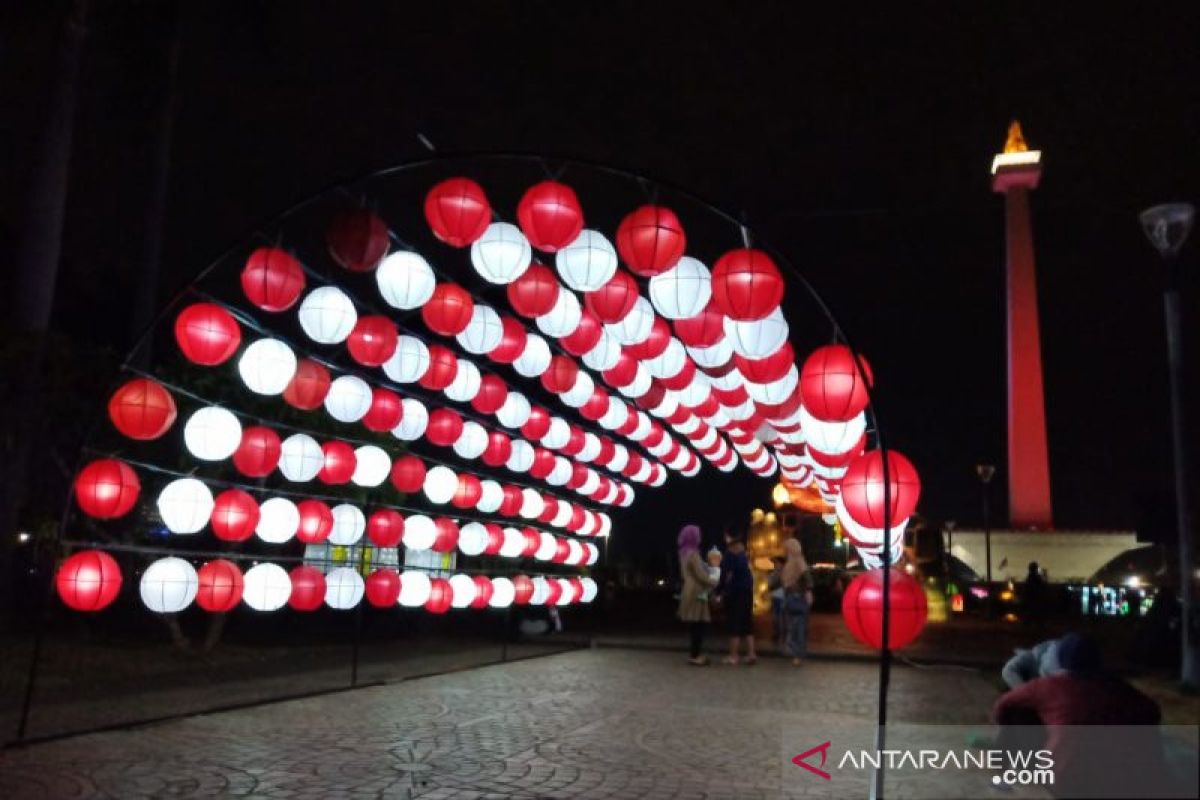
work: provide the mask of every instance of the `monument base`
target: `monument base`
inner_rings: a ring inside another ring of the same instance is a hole
[[[1056,583],[1085,581],[1113,558],[1128,550],[1151,546],[1147,543],[1137,541],[1136,531],[1049,531],[992,530],[991,537],[992,581],[1013,580],[1019,582],[1024,580],[1030,562],[1036,561],[1045,572],[1048,580]],[[943,533],[943,545],[949,545],[950,554],[962,561],[982,577],[986,575],[987,559],[984,530],[957,529],[951,534]]]

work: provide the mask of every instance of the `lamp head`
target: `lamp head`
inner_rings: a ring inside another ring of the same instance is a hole
[[[1195,208],[1192,204],[1179,202],[1157,205],[1146,209],[1140,213],[1139,218],[1144,232],[1150,242],[1164,259],[1176,256],[1189,236],[1195,215]]]
[[[980,464],[976,466],[976,471],[979,478],[984,484],[990,483],[995,473],[995,466],[988,464]]]

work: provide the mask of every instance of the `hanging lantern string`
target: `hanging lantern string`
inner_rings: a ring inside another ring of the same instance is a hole
[[[206,476],[198,477],[195,472],[185,472],[142,461],[124,458],[125,463],[146,471],[175,478],[195,478],[207,484],[224,488],[234,488],[256,494],[319,500],[336,504],[344,503],[357,505],[353,498],[299,491],[285,488],[268,487]],[[557,531],[530,524],[530,520],[522,517],[518,520],[474,513],[466,513],[454,506],[449,506],[447,510],[434,509],[418,506],[370,501],[362,504],[373,509],[389,509],[411,513],[428,514],[485,523],[495,523],[504,527],[512,527],[511,522],[519,521],[526,527],[555,536],[586,542],[592,539],[605,538],[600,536],[581,537],[565,530]],[[105,453],[85,446],[84,452],[103,456]]]

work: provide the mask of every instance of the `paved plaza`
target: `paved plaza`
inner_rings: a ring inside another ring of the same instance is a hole
[[[44,743],[0,754],[0,798],[144,798],[209,796],[279,798],[638,797],[659,798],[778,797],[795,775],[784,775],[785,735],[816,737],[847,726],[869,729],[874,719],[878,670],[869,663],[816,660],[795,669],[782,659],[769,658],[752,667],[689,667],[680,653],[605,649],[585,650],[398,683]],[[897,722],[982,724],[996,692],[985,674],[957,667],[918,669],[901,666],[893,672],[890,718]],[[818,794],[824,789],[817,780],[805,785]]]

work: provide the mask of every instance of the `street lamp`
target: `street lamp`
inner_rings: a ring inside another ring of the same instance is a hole
[[[995,473],[995,466],[988,464],[978,464],[975,469],[981,485],[981,491],[986,558],[987,612],[990,616],[993,609],[991,597],[992,569],[991,536],[989,506],[989,496],[988,487]]]
[[[1191,512],[1187,490],[1186,458],[1184,450],[1183,363],[1180,302],[1178,286],[1179,265],[1176,257],[1189,236],[1195,215],[1195,207],[1187,203],[1168,203],[1146,209],[1138,215],[1145,234],[1165,263],[1167,275],[1163,293],[1169,370],[1176,511],[1178,531],[1182,642],[1181,684],[1187,689],[1200,689],[1200,658],[1195,651],[1190,627],[1193,610],[1193,548]]]

